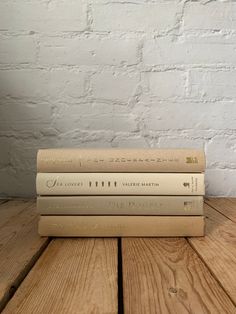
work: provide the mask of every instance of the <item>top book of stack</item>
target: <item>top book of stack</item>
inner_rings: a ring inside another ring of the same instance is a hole
[[[204,151],[193,149],[125,149],[121,148],[101,149],[88,149],[84,148],[82,149],[39,149],[37,157],[37,171],[43,173],[60,173],[97,172],[141,172],[145,173],[152,172],[189,173],[200,173],[205,171],[205,156]]]

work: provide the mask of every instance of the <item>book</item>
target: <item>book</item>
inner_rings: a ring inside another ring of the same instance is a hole
[[[112,148],[100,149],[96,148],[92,149],[83,148],[81,149],[39,149],[37,156],[37,172],[110,172],[191,172],[203,172],[205,169],[205,158],[204,151],[195,149],[158,149],[154,148],[144,149],[130,149]]]
[[[36,179],[36,184],[37,194],[42,195],[204,195],[204,173],[185,173],[181,174],[177,173],[100,173],[38,173]]]
[[[165,237],[190,236],[204,236],[204,216],[144,216],[41,216],[40,218],[38,231],[41,236],[76,237],[157,237],[161,236]]]
[[[37,198],[37,209],[41,215],[117,215],[185,215],[203,215],[203,196],[128,196],[104,196],[100,195],[98,196],[41,196]]]

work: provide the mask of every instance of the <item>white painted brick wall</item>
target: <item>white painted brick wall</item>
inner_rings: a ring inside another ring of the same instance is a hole
[[[99,98],[109,100],[115,100],[127,103],[130,97],[134,95],[138,85],[139,81],[139,75],[136,73],[119,72],[105,71],[101,73],[94,74],[91,79],[91,83],[92,93],[93,97],[99,99]]]
[[[185,72],[181,71],[175,69],[175,70],[160,72],[149,72],[144,74],[147,76],[149,89],[150,94],[157,97],[159,99],[179,98],[184,98],[185,94],[185,85],[186,77]]]
[[[19,2],[16,0],[2,0],[0,4],[1,19],[0,20],[0,29],[5,31],[14,32],[14,34],[24,31],[48,33],[74,31],[76,32],[85,30],[87,26],[87,17],[86,4],[82,1],[70,0],[69,4],[66,0],[54,0],[49,2],[41,0],[22,0]]]
[[[185,65],[190,64],[198,66],[204,64],[210,65],[221,64],[236,64],[236,56],[235,52],[236,46],[236,40],[232,41],[232,37],[227,38],[212,36],[203,37],[189,36],[181,38],[177,37],[166,36],[148,40],[144,43],[143,56],[144,63],[148,65]]]
[[[0,5],[0,184],[0,196],[35,196],[36,153],[39,148],[52,147],[193,147],[206,149],[207,161],[206,183],[208,195],[227,195],[236,196],[236,7],[235,1],[141,0],[74,0],[70,1],[60,0],[1,0]]]
[[[41,38],[41,42],[39,54],[39,62],[43,65],[51,65],[55,66],[62,65],[82,66],[89,65],[87,66],[98,65],[115,65],[119,66],[124,65],[133,65],[138,63],[138,40],[134,39],[127,39],[113,38],[111,35],[107,38],[100,38],[100,36],[92,37],[94,36],[89,37],[85,37],[77,38],[78,37],[69,38],[51,37]]]
[[[214,1],[207,3],[204,6],[204,1],[198,1],[194,2],[188,2],[185,9],[183,22],[185,30],[204,30],[202,31],[210,30],[214,31],[231,30],[235,30],[236,24],[236,3],[233,1]]]
[[[174,28],[177,20],[176,15],[181,9],[181,5],[176,1],[156,1],[156,3],[149,3],[141,0],[139,4],[131,3],[122,3],[94,4],[92,6],[92,14],[93,18],[92,31],[111,32],[122,31],[126,33],[129,32],[154,32],[158,33],[167,32]]]

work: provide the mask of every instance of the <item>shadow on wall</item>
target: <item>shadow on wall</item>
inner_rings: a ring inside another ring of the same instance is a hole
[[[8,94],[4,95],[1,95],[0,104],[0,143],[1,147],[0,160],[0,174],[1,178],[0,183],[0,197],[13,196],[31,196],[35,195],[36,152],[39,147],[43,146],[47,146],[47,143],[50,143],[50,136],[46,142],[42,131],[47,125],[44,121],[44,115],[45,107],[23,97],[13,97]],[[1,78],[1,87],[3,86]]]
[[[60,103],[53,105],[46,101],[38,101],[30,97],[18,94],[14,94],[14,88],[7,93],[2,93],[7,83],[4,79],[4,77],[0,77],[1,94],[0,103],[0,143],[1,147],[0,154],[0,197],[11,197],[15,196],[24,197],[31,197],[35,195],[36,158],[37,150],[41,148],[58,147],[102,147],[119,146],[119,140],[122,142],[122,136],[113,143],[114,135],[114,131],[110,129],[103,130],[105,120],[100,106],[93,104],[71,104],[67,105]],[[137,142],[133,141],[137,147]],[[112,128],[112,124],[108,126]]]

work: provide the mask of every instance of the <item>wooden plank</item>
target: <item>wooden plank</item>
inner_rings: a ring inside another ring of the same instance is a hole
[[[118,294],[117,279],[117,239],[87,239],[71,238],[69,239],[56,239],[51,242],[29,274],[23,282],[13,297],[7,305],[3,313],[22,313],[26,314],[37,313],[48,313],[52,314],[65,313],[117,313],[118,309],[117,292]]]
[[[0,199],[0,206],[3,202],[4,203],[8,201],[5,199]]]
[[[7,223],[14,217],[18,217],[21,212],[22,212],[28,207],[32,206],[32,204],[35,204],[35,201],[31,200],[13,200],[9,201],[0,205],[0,218],[1,216],[0,224],[0,228]]]
[[[236,222],[236,199],[232,198],[206,198],[205,201],[206,203],[233,221]]]
[[[37,232],[38,216],[36,209],[35,202],[31,201],[10,201],[0,206],[0,215],[1,219],[0,226],[0,311],[4,306],[24,278],[46,246],[49,242],[48,238],[40,238]]]
[[[191,245],[206,264],[225,290],[236,305],[236,224],[205,203],[204,208],[206,216],[206,236],[203,238],[188,238],[188,240]]]
[[[159,239],[151,238],[124,238],[122,241],[123,267],[124,312],[127,314],[150,313],[194,313],[198,314],[203,313],[234,313],[235,308],[230,299],[211,274],[205,265],[190,246],[185,239],[177,238],[172,239],[168,238]]]

